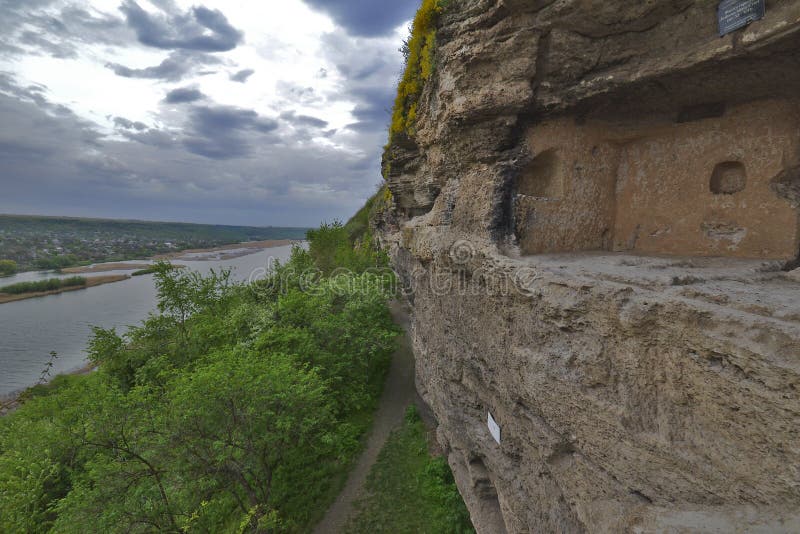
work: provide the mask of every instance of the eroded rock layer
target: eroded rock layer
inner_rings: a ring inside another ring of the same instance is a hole
[[[795,270],[800,242],[800,1],[767,1],[767,17],[720,39],[717,33],[716,1],[451,0],[438,24],[435,73],[423,91],[413,134],[395,136],[385,160],[394,207],[375,223],[413,302],[418,388],[439,419],[439,434],[479,532],[800,532],[800,277]],[[486,426],[489,412],[501,427],[499,444]]]

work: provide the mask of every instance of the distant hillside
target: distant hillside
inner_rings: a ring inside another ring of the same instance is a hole
[[[192,248],[207,248],[241,242],[280,239],[304,239],[307,228],[229,226],[140,221],[7,215],[0,215],[0,260],[11,260],[17,263],[19,270],[52,269],[104,261],[115,261],[145,258],[156,254]]]

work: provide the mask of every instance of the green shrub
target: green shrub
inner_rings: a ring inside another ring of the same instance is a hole
[[[352,244],[372,245],[373,241],[373,234],[370,226],[370,222],[374,216],[383,213],[392,202],[392,194],[386,184],[382,184],[376,193],[366,201],[365,205],[344,225],[345,229]]]
[[[356,273],[363,272],[368,269],[383,268],[388,265],[388,258],[384,252],[377,250],[373,244],[369,227],[368,216],[362,213],[361,218],[366,220],[351,220],[347,227],[336,221],[330,224],[325,223],[316,230],[309,231],[307,235],[309,243],[308,253],[313,263],[326,275],[331,273],[336,269],[345,269]]]
[[[16,262],[12,260],[0,260],[0,276],[10,276],[16,273],[18,269],[18,266]]]
[[[158,271],[157,270],[155,266],[151,266],[143,269],[137,270],[131,273],[131,275],[135,277],[140,276],[151,274],[153,274]]]
[[[40,258],[35,261],[35,266],[40,269],[45,270],[58,270],[76,265],[80,262],[74,254],[69,254],[67,255],[52,256],[45,258]]]
[[[155,264],[151,265],[139,270],[134,271],[132,274],[133,277],[157,273],[164,269],[179,269],[184,267],[179,265],[174,265],[168,262],[164,261],[160,261]]]
[[[52,279],[30,282],[23,282],[2,287],[0,287],[0,293],[10,294],[15,295],[20,294],[42,292],[51,291],[60,289],[73,287],[86,286],[87,280],[83,277],[76,276],[63,279]]]

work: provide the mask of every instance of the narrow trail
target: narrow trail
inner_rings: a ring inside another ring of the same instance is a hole
[[[383,392],[365,448],[349,475],[345,485],[334,503],[328,510],[325,516],[314,530],[314,534],[338,534],[343,532],[343,528],[354,511],[355,502],[362,496],[368,474],[375,463],[391,432],[401,424],[407,407],[414,402],[417,396],[415,387],[414,358],[408,331],[410,327],[408,313],[403,304],[396,302],[391,302],[390,307],[394,322],[404,329],[398,347],[393,355]]]

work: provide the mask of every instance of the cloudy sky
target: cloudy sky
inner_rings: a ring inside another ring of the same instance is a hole
[[[419,0],[0,0],[0,212],[262,225],[316,225],[322,220],[349,218],[380,182],[380,156],[402,57],[398,50]]]

